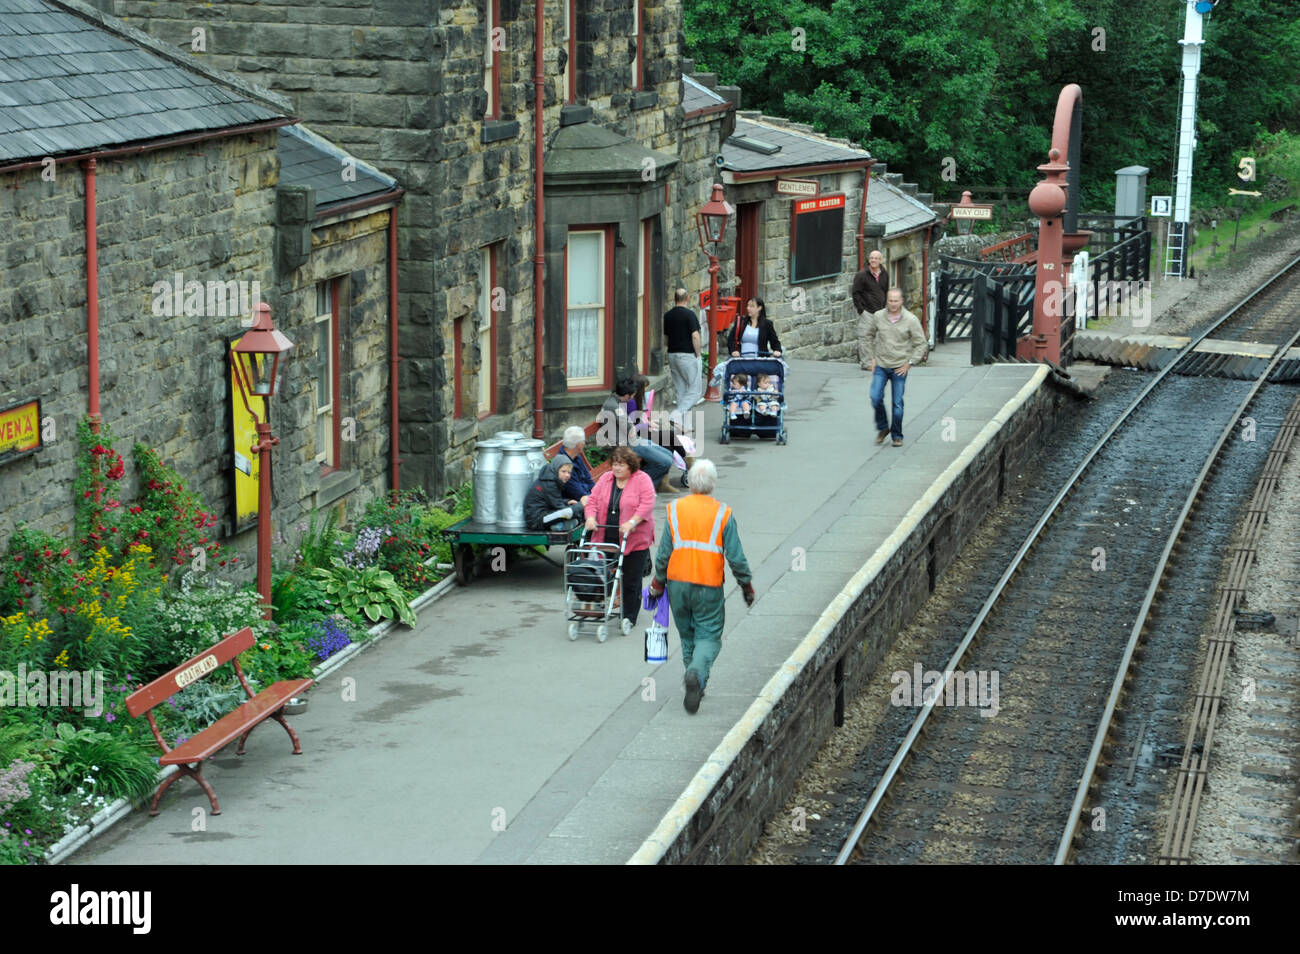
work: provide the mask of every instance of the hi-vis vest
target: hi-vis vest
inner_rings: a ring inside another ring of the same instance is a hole
[[[729,507],[705,495],[693,494],[688,497],[672,501],[667,508],[668,523],[673,542],[673,549],[667,568],[667,579],[720,587],[724,582],[724,566],[723,531],[732,514]]]

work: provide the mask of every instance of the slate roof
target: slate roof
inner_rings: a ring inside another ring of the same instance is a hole
[[[817,165],[860,161],[872,158],[869,153],[838,144],[816,134],[757,120],[737,117],[735,132],[722,147],[726,170],[737,172],[756,172],[807,165]],[[765,154],[744,148],[736,142],[739,137],[780,148],[771,154]]]
[[[872,177],[867,196],[867,221],[874,223],[883,223],[885,227],[885,237],[889,238],[929,224],[937,220],[938,216],[929,206],[879,177]]]
[[[679,163],[677,157],[648,149],[630,138],[594,122],[582,122],[560,128],[551,141],[544,158],[544,176],[547,184],[568,185],[587,185],[597,183],[642,182],[649,159],[659,176],[670,171]]]
[[[687,114],[700,110],[726,104],[727,100],[712,90],[687,75],[683,75],[683,89],[682,108]]]
[[[346,152],[308,129],[296,125],[280,127],[277,150],[280,163],[280,183],[315,187],[317,210],[394,190],[397,181]],[[344,159],[351,159],[355,166],[355,181],[346,181],[342,175]]]
[[[279,118],[284,115],[105,28],[41,0],[0,0],[0,161],[31,159],[161,138],[183,133],[229,128]]]

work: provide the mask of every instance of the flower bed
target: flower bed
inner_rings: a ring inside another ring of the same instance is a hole
[[[420,494],[395,494],[372,502],[353,528],[339,528],[330,514],[313,514],[291,554],[281,549],[273,578],[274,622],[267,622],[255,588],[221,578],[238,565],[209,534],[217,519],[151,449],[139,444],[131,452],[141,491],[129,505],[118,498],[127,467],[107,428],[95,435],[84,422],[80,429],[74,538],[68,541],[22,526],[7,540],[0,561],[0,704],[6,715],[0,727],[0,863],[34,863],[52,843],[120,797],[139,799],[150,794],[158,781],[158,750],[146,722],[128,717],[123,701],[133,690],[243,626],[251,626],[258,640],[240,662],[254,686],[310,675],[313,666],[364,639],[374,621],[394,618],[414,622],[408,601],[438,580],[428,564],[451,560],[438,532],[473,509],[468,487],[436,505]],[[234,708],[246,697],[233,674],[218,674],[189,686],[154,712],[167,743],[177,745]]]

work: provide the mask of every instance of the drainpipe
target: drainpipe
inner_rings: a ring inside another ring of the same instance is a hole
[[[928,341],[929,331],[928,319],[929,315],[928,308],[928,292],[930,284],[929,259],[929,252],[933,237],[934,230],[938,223],[934,223],[926,229],[925,240],[923,246],[923,275],[922,298],[922,314],[921,318],[923,329]]]
[[[858,272],[865,268],[865,227],[867,215],[867,198],[871,169],[875,162],[873,158],[863,170],[864,180],[861,201],[859,229],[857,235],[858,257]]]
[[[544,0],[535,0],[536,10],[535,41],[534,107],[535,169],[535,236],[533,262],[534,266],[535,323],[534,332],[534,411],[533,438],[542,438],[544,434],[543,419],[543,334],[544,312],[544,195],[543,172],[543,84],[545,80],[543,62],[544,24]]]
[[[390,486],[393,491],[400,491],[399,460],[399,417],[398,364],[400,360],[398,349],[398,263],[397,205],[390,209],[388,233],[389,269],[390,351],[389,361],[390,383]]]
[[[96,208],[96,159],[92,157],[85,160],[83,166],[85,181],[85,244],[87,264],[87,302],[89,419],[92,433],[99,433],[101,420],[99,385],[99,324],[98,301],[97,221]]]

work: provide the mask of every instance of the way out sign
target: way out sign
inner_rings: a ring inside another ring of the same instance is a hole
[[[993,216],[993,205],[967,205],[955,204],[950,207],[951,217],[955,220],[992,221]]]

